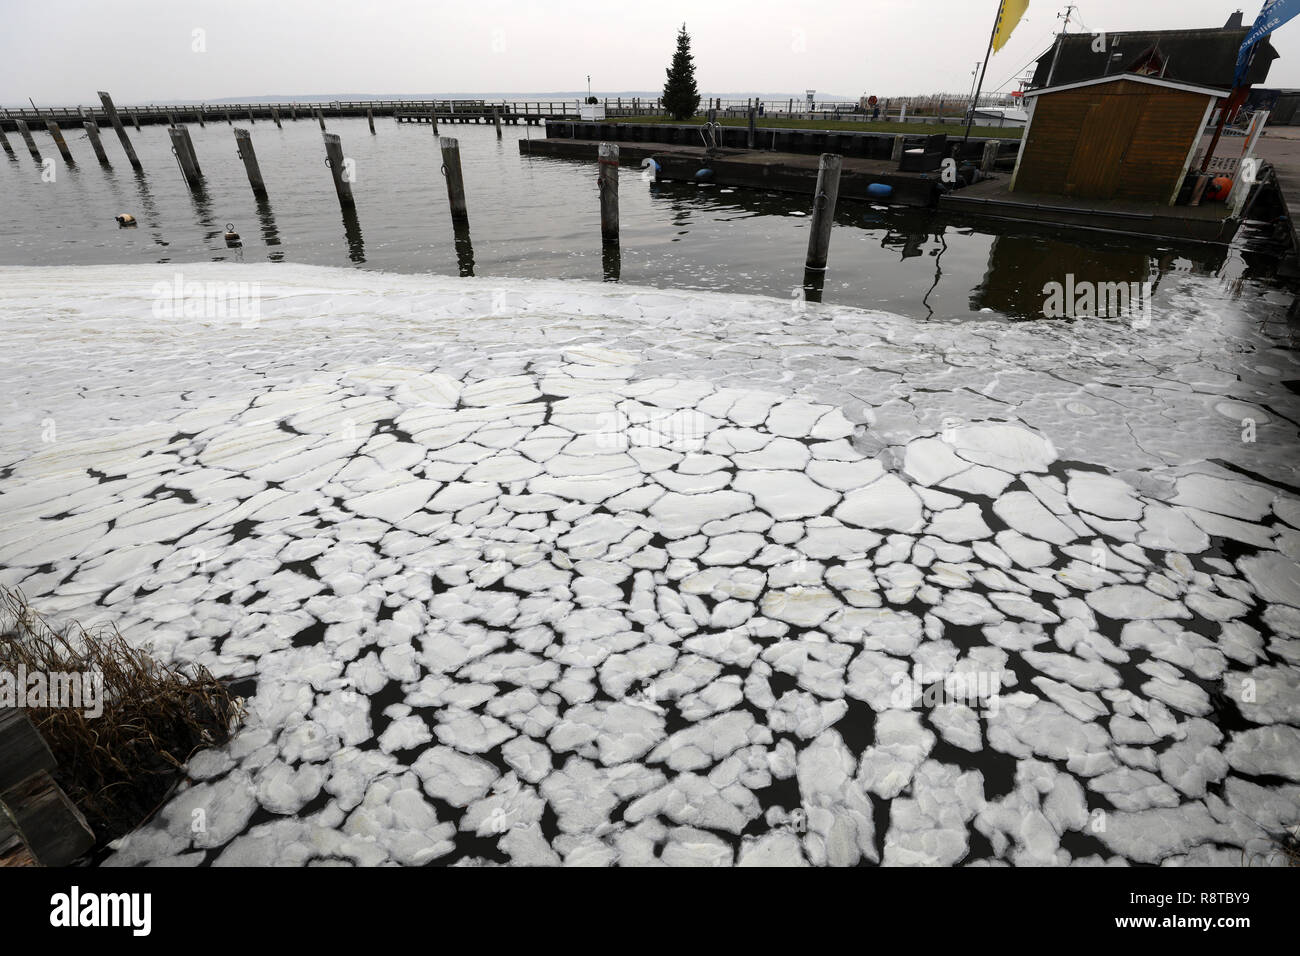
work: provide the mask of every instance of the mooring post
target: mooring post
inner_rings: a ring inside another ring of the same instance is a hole
[[[296,122],[297,117],[296,105],[292,105],[290,110],[291,114],[291,120]]]
[[[251,139],[251,134],[249,130],[241,128],[234,128],[234,134],[237,145],[237,155],[242,159],[252,190],[257,198],[264,200],[267,196],[267,192]]]
[[[133,111],[130,115],[133,124],[138,134],[141,131],[138,112]]]
[[[371,108],[367,108],[366,114],[369,126],[369,129],[372,134],[376,133],[374,124],[373,111]]]
[[[443,162],[442,169],[446,182],[451,213],[453,221],[465,223],[468,219],[458,140],[450,137],[440,137],[439,140]]]
[[[439,132],[436,109],[436,103],[430,112],[430,120],[433,134],[438,136]],[[454,107],[452,112],[454,113]]]
[[[318,108],[314,110],[320,126],[320,127],[323,132],[326,130],[326,126],[323,111]]]
[[[842,159],[839,154],[823,153],[820,158],[813,212],[806,262],[806,271],[824,272],[827,265],[830,236],[838,193]]]
[[[227,110],[224,114],[228,125],[233,126],[233,123],[230,112]]]
[[[46,126],[66,164],[71,165],[76,165],[74,161],[67,144],[57,123],[52,120],[46,120]]]
[[[142,171],[142,166],[136,154],[125,130],[109,93],[105,91],[99,91],[98,93],[108,119],[118,136],[126,154],[133,168],[138,171]],[[138,132],[138,117],[136,123]]]
[[[192,189],[199,189],[202,185],[202,175],[187,127],[173,126],[168,129],[169,136],[172,142],[173,150],[179,162],[183,175]]]
[[[169,126],[177,126],[175,115],[172,111],[168,111],[166,115],[167,115]]]
[[[331,171],[336,190],[341,207],[348,209],[355,206],[350,182],[345,176],[345,161],[341,145],[341,140],[338,134],[324,133],[323,137],[327,156],[327,165]]]
[[[896,162],[900,162],[904,153],[905,136],[901,135],[895,135],[891,153],[891,161]]]
[[[250,125],[255,123],[254,111],[251,108],[248,112],[248,117]]]
[[[756,129],[756,107],[750,106],[748,110],[748,126],[747,149],[755,149]]]
[[[102,143],[98,124],[93,115],[82,122],[97,160],[103,165],[111,165],[108,159]]]
[[[619,148],[616,143],[601,142],[598,148],[598,186],[600,201],[602,243],[617,245],[620,241],[618,182]]]
[[[17,130],[23,139],[33,158],[38,162],[42,162],[42,157],[31,134],[30,130],[25,120],[21,119],[14,119]]]
[[[496,134],[498,139],[502,138],[502,129],[501,108],[494,108],[494,118]]]
[[[987,174],[993,172],[998,156],[1000,144],[998,140],[994,139],[985,140],[980,168],[983,173]]]
[[[0,127],[0,145],[10,158],[16,158],[12,147],[2,127]]]
[[[271,111],[272,118],[278,129],[282,129],[281,121],[278,109],[273,107]]]
[[[199,108],[195,113],[196,119],[201,128],[205,128],[204,108]]]

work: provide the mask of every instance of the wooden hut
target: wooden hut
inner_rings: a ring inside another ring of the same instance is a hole
[[[1030,117],[1011,184],[1011,191],[1173,206],[1217,101],[1226,98],[1229,92],[1132,72],[1037,89],[1024,94],[1030,105]]]

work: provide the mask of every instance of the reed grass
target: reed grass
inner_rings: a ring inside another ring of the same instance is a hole
[[[99,717],[89,716],[81,709],[52,706],[28,708],[27,713],[59,763],[54,778],[86,817],[100,846],[137,828],[151,816],[184,776],[183,767],[195,750],[225,744],[244,715],[243,702],[203,666],[181,667],[161,664],[144,648],[129,645],[113,625],[88,630],[77,624],[57,629],[35,611],[21,593],[0,587],[0,668],[14,671],[23,664],[28,672],[96,672],[102,676],[103,711]]]

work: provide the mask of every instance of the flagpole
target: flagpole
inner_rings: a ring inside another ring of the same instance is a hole
[[[1209,146],[1206,151],[1200,171],[1202,175],[1206,174],[1227,123],[1230,113],[1239,108],[1242,104],[1237,102],[1238,94],[1247,90],[1250,84],[1244,84],[1240,87],[1234,87],[1220,109],[1220,118]],[[1252,46],[1247,65],[1247,71],[1253,63],[1259,40]]]
[[[970,112],[963,141],[963,146],[968,142],[970,135],[979,96],[982,91],[982,86],[986,73],[988,61],[991,56],[993,46],[1001,20],[1005,0],[1000,0],[998,10],[981,71],[974,98],[971,105]]]

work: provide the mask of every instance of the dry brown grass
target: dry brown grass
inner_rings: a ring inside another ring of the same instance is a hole
[[[97,672],[102,676],[103,714],[94,718],[79,709],[54,707],[28,708],[27,712],[59,763],[54,777],[86,817],[101,845],[138,827],[161,805],[183,776],[183,765],[196,750],[225,743],[243,716],[243,703],[204,667],[183,668],[161,664],[144,649],[131,646],[112,626],[89,631],[76,624],[59,631],[32,609],[21,593],[0,588],[0,667],[11,671],[24,664],[28,672]]]

